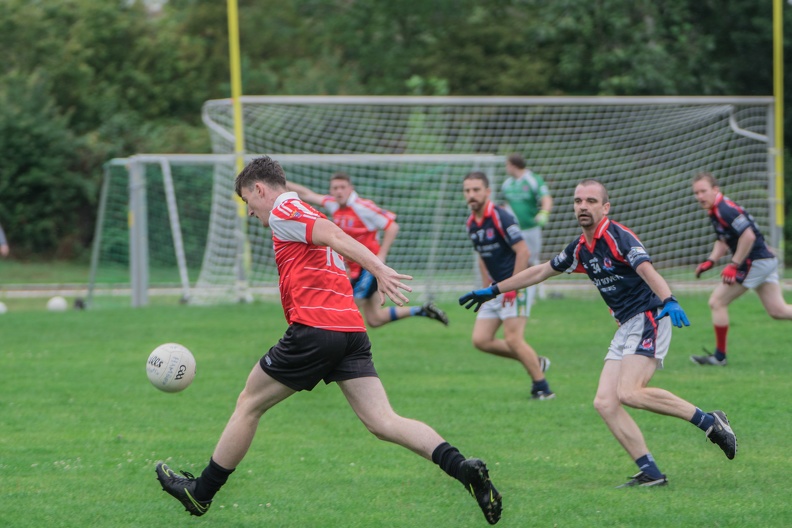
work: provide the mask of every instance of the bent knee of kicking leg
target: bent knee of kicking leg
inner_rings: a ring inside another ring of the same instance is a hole
[[[381,416],[374,420],[363,422],[367,429],[367,430],[380,440],[391,441],[395,436],[394,432],[398,429],[398,423],[399,417],[395,413],[390,416]]]
[[[238,396],[236,404],[235,412],[256,417],[261,417],[264,413],[266,409],[261,407],[256,404],[252,394],[251,394],[245,389]]]

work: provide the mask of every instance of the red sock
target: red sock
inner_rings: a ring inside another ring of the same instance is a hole
[[[726,348],[727,336],[729,325],[723,326],[714,325],[714,329],[716,338],[716,349],[725,355],[726,353]]]

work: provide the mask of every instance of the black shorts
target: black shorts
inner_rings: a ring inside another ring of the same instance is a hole
[[[366,332],[354,332],[350,333],[326,330],[295,323],[291,325],[280,340],[260,361],[261,368],[273,378],[296,391],[311,390],[323,379],[326,384],[363,377],[379,377],[372,362],[371,345]]]

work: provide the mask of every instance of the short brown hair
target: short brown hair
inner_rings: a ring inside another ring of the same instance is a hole
[[[602,196],[603,204],[609,203],[609,195],[607,190],[605,186],[599,181],[595,179],[585,179],[578,183],[578,186],[583,185],[585,186],[590,185],[599,185],[602,191]]]
[[[347,173],[343,172],[336,172],[331,176],[330,181],[337,180],[342,180],[347,182],[350,184],[352,183],[351,178]]]
[[[482,181],[486,188],[489,188],[489,180],[487,176],[484,172],[478,171],[473,171],[468,173],[463,180],[463,182],[468,180],[477,179]]]
[[[697,174],[692,181],[693,185],[699,181],[705,180],[710,183],[713,188],[718,186],[717,180],[712,173],[706,171]]]
[[[525,160],[523,156],[517,153],[515,153],[508,156],[507,161],[512,165],[520,169],[525,169],[527,165]]]
[[[257,182],[261,182],[271,187],[285,187],[286,183],[285,172],[278,162],[267,156],[262,156],[251,161],[237,176],[235,180],[235,192],[241,197],[242,188],[249,189]]]

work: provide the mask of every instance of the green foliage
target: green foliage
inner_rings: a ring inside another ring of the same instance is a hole
[[[696,0],[669,0],[665,2],[614,0],[435,0],[429,3],[412,0],[239,0],[243,88],[244,94],[487,95],[765,95],[772,94],[772,2]],[[26,165],[52,167],[76,188],[72,213],[52,221],[31,208],[37,200],[6,192],[20,176],[6,168],[0,174],[0,220],[6,224],[15,247],[34,252],[76,251],[91,239],[94,212],[86,198],[95,192],[105,160],[141,152],[208,152],[210,139],[199,118],[204,100],[230,96],[226,2],[168,0],[160,13],[147,12],[141,0],[104,2],[92,0],[3,0],[0,21],[0,89],[6,98],[11,90],[26,92],[0,112],[6,127],[10,116],[21,121],[14,129],[33,129],[32,121],[45,119],[51,131],[40,130],[21,151],[12,151],[18,139],[0,139],[0,159],[11,159],[16,170],[27,172]],[[24,185],[45,186],[34,168]],[[786,113],[786,145],[792,142],[792,113]],[[21,162],[23,153],[52,159]],[[785,27],[792,25],[792,9],[784,10]],[[786,57],[792,56],[792,39],[785,39]],[[786,92],[792,92],[792,74],[787,70]],[[413,124],[430,134],[426,122]],[[18,88],[25,81],[31,90]]]
[[[17,311],[9,298],[10,312],[0,316],[4,381],[0,386],[0,492],[4,498],[2,525],[16,528],[109,526],[122,527],[197,525],[212,527],[445,527],[487,526],[478,507],[461,486],[428,461],[400,447],[379,441],[362,426],[334,384],[293,396],[264,415],[251,450],[201,521],[191,519],[179,504],[160,490],[153,473],[157,460],[198,475],[203,469],[253,365],[286,330],[281,307],[276,302],[201,308],[171,305],[139,309],[121,308],[83,312],[47,313],[40,298],[38,310]],[[669,485],[658,489],[613,489],[637,470],[591,406],[602,360],[615,326],[600,299],[568,299],[541,301],[534,309],[526,331],[530,344],[554,361],[546,376],[559,397],[549,402],[530,402],[528,377],[518,363],[478,352],[469,344],[474,315],[451,304],[444,306],[452,320],[448,329],[425,319],[404,320],[370,332],[377,369],[397,413],[427,422],[465,454],[484,458],[505,501],[501,527],[549,526],[602,528],[650,526],[788,527],[792,522],[786,486],[778,485],[792,469],[788,450],[792,427],[788,418],[788,326],[768,318],[755,296],[740,299],[733,307],[740,319],[731,332],[730,366],[723,368],[700,368],[686,358],[713,339],[705,295],[679,297],[693,324],[676,330],[665,370],[657,372],[651,385],[667,389],[707,410],[725,409],[739,438],[738,456],[731,462],[695,426],[678,419],[631,409]],[[178,395],[159,392],[145,379],[144,362],[155,346],[168,341],[182,342],[198,359],[194,384]]]
[[[63,256],[74,256],[85,244],[76,228],[82,216],[92,207],[95,190],[88,180],[83,179],[77,171],[79,156],[82,144],[67,127],[67,119],[59,114],[50,93],[50,83],[37,71],[31,77],[16,72],[5,75],[5,83],[0,84],[0,188],[0,220],[4,224],[15,253],[57,253]]]

